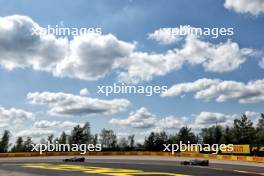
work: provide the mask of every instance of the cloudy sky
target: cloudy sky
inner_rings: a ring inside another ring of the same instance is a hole
[[[264,92],[264,28],[264,0],[198,0],[141,1],[137,0],[87,1],[83,0],[69,1],[0,0],[0,134],[5,128],[13,132],[13,137],[30,135],[37,139],[51,133],[57,134],[62,131],[68,131],[77,124],[81,124],[87,121],[91,123],[93,133],[97,133],[103,128],[113,129],[119,136],[131,134],[136,134],[138,139],[143,139],[144,134],[152,130],[165,130],[171,132],[176,131],[182,126],[187,125],[196,130],[204,126],[216,124],[231,125],[233,120],[245,112],[255,122],[259,113],[263,112]],[[150,96],[139,94],[98,94],[98,85],[111,85],[115,83],[123,83],[127,85],[160,86],[168,86],[168,91],[163,93]],[[216,37],[210,35],[200,36],[190,35],[174,36],[160,32],[160,28],[175,28],[188,25],[192,28],[233,28],[233,35],[220,35]],[[71,36],[61,36],[50,34],[31,33],[34,31],[56,25],[73,28],[100,28],[101,32],[87,35]]]

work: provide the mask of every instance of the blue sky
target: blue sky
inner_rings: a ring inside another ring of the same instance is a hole
[[[101,77],[94,80],[81,78],[75,75],[94,75],[91,70],[97,67],[92,65],[96,57],[81,55],[76,61],[74,57],[71,58],[72,64],[79,61],[84,62],[90,69],[81,68],[72,69],[70,65],[61,70],[60,75],[56,76],[53,70],[43,70],[34,66],[37,56],[42,58],[41,62],[49,62],[53,60],[45,60],[50,48],[40,52],[36,49],[37,54],[33,56],[29,54],[13,33],[19,30],[14,27],[4,35],[4,22],[0,21],[0,50],[2,57],[0,55],[0,102],[2,114],[2,129],[8,129],[21,135],[29,135],[34,134],[37,138],[52,132],[56,133],[69,128],[64,126],[58,128],[58,124],[67,121],[73,123],[69,126],[88,121],[92,123],[92,131],[97,133],[103,128],[113,129],[121,135],[134,133],[142,138],[143,134],[154,129],[176,132],[180,126],[187,125],[194,128],[217,123],[230,124],[230,121],[246,112],[255,120],[258,114],[263,111],[263,103],[264,85],[263,77],[264,69],[259,66],[263,59],[264,39],[263,31],[264,21],[263,9],[259,9],[261,5],[253,6],[252,9],[247,8],[251,2],[246,0],[237,5],[230,0],[200,0],[194,1],[188,0],[182,1],[178,0],[142,1],[131,0],[91,1],[80,0],[76,1],[58,1],[8,0],[0,0],[0,17],[14,24],[19,19],[23,22],[30,19],[41,27],[54,26],[63,21],[65,27],[102,27],[102,33],[97,39],[108,40],[104,36],[110,35],[116,38],[111,38],[120,49],[124,49],[129,54],[117,53],[124,56],[126,64],[115,68],[107,68],[107,74],[97,73]],[[160,69],[161,75],[155,75],[156,68],[163,67],[163,62],[157,61],[153,67],[154,73],[150,74],[151,78],[140,81],[137,85],[155,85],[171,87],[175,84],[181,90],[180,95],[170,95],[163,97],[156,95],[149,97],[144,95],[126,94],[112,94],[106,98],[105,94],[96,94],[98,85],[111,85],[119,81],[118,72],[123,72],[128,76],[129,69],[136,67],[144,68],[138,71],[143,71],[147,63],[158,54],[166,55],[167,51],[177,49],[174,61],[167,61],[176,64],[180,64],[180,68],[171,67],[168,71]],[[113,99],[130,101],[129,105],[121,111],[112,113],[111,107],[108,113],[92,113],[70,115],[66,113],[53,114],[49,112],[55,105],[41,96],[43,92],[55,93],[45,96],[53,96],[59,92],[73,96],[80,96],[79,91],[84,88],[88,88],[89,94],[83,98],[84,104],[77,105],[87,110],[85,106],[90,106],[86,98],[101,100],[108,100],[111,105]],[[191,42],[203,42],[207,45],[201,53],[187,53],[183,51],[188,36],[180,41],[165,45],[154,39],[149,39],[147,35],[161,28],[175,28],[181,25],[189,25],[193,27],[208,28],[234,28],[234,36],[220,36],[216,39],[205,37],[190,39],[190,46],[193,46]],[[244,60],[233,68],[226,71],[216,71],[203,64],[214,62],[221,55],[214,54],[222,46],[227,47],[221,52],[234,53],[225,57],[221,57],[220,64],[230,59],[231,64]],[[194,87],[195,81],[204,78],[222,81],[215,81],[206,87],[201,87],[195,90],[186,91],[186,87],[181,89],[179,83],[190,83],[188,87]],[[206,97],[194,98],[198,91],[206,91],[213,86],[220,87],[224,90],[214,92],[213,97]],[[197,56],[204,58],[200,64],[181,64],[176,61],[178,57],[191,59],[183,62],[194,62]],[[108,59],[107,53],[112,54],[117,52],[113,46],[102,50],[95,50],[101,53],[105,52],[103,62]],[[4,46],[12,39],[21,47],[21,51],[11,47],[7,52]],[[85,39],[79,38],[77,42],[82,42],[88,46],[93,46],[94,39]],[[216,101],[217,97],[236,94],[240,94],[235,97],[227,98],[220,102]],[[8,70],[6,64],[9,60],[16,65],[12,70]],[[58,56],[58,63],[64,65],[65,61],[62,56]],[[235,52],[228,41],[240,47]],[[31,99],[27,98],[28,93],[39,92]],[[146,59],[135,58],[143,53],[147,53]],[[165,128],[167,122],[175,125],[175,127]],[[248,85],[250,81],[257,81],[261,82]],[[46,45],[58,40],[58,36]],[[224,81],[233,81],[237,83],[236,87],[230,82]],[[22,113],[15,110],[22,110],[31,114]],[[20,15],[11,19],[7,16]],[[69,37],[68,42],[73,41],[73,37]],[[246,54],[243,49],[251,50]],[[28,19],[20,19],[23,15]],[[86,49],[84,44],[83,50],[84,54]],[[11,107],[15,109],[11,114]],[[15,128],[11,121],[16,123]],[[139,122],[145,125],[138,126]],[[136,60],[137,65],[131,60]],[[137,47],[130,50],[129,47]],[[33,119],[27,117],[32,115]],[[164,122],[161,126],[157,124]],[[9,34],[14,36],[9,38]],[[124,47],[121,42],[125,42]],[[115,119],[114,123],[110,120]]]

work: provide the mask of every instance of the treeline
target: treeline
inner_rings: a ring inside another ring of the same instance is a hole
[[[73,128],[70,134],[67,134],[63,131],[59,137],[55,138],[53,134],[49,135],[46,139],[41,139],[40,142],[42,144],[48,143],[73,144],[79,144],[77,145],[86,144],[95,144],[101,143],[104,150],[122,150],[126,151],[135,149],[135,144],[134,135],[131,135],[126,138],[122,138],[118,140],[116,135],[113,130],[102,129],[100,134],[91,134],[90,123],[86,122],[83,126],[78,125]],[[11,135],[9,131],[5,130],[0,141],[0,153],[11,152],[24,152],[31,151],[33,142],[32,138],[27,136],[25,140],[21,137],[18,137],[14,145],[10,144],[10,137]]]
[[[152,151],[159,151],[164,149],[163,144],[175,144],[181,142],[187,144],[189,140],[191,144],[197,143],[206,144],[254,144],[264,145],[264,114],[261,114],[255,127],[253,123],[245,114],[239,119],[235,119],[232,126],[226,126],[216,125],[206,128],[202,128],[200,133],[196,134],[190,129],[192,128],[184,127],[181,128],[177,134],[169,135],[164,132],[157,133],[153,132],[147,137],[145,139],[144,145],[144,149]]]
[[[120,151],[145,150],[150,151],[162,151],[164,148],[163,144],[169,144],[182,142],[187,144],[189,142],[193,144],[195,143],[218,144],[264,144],[264,114],[261,114],[255,127],[252,122],[245,114],[239,119],[235,119],[232,126],[225,126],[215,125],[207,128],[203,128],[199,134],[195,134],[190,127],[182,127],[176,134],[167,134],[165,131],[161,132],[152,132],[147,136],[146,136],[143,144],[137,143],[135,141],[135,136],[132,135],[118,139],[113,130],[102,129],[100,134],[92,134],[89,121],[82,126],[78,125],[73,128],[70,134],[63,132],[61,134],[58,138],[54,138],[53,134],[49,135],[46,139],[41,139],[41,143],[46,143],[48,142],[53,143],[57,142],[63,144],[102,144],[103,150]],[[5,130],[0,141],[0,152],[22,152],[31,151],[33,142],[31,137],[21,138],[23,137],[18,137],[14,145],[10,145],[10,132]]]

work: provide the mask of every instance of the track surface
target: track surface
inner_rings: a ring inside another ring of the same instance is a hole
[[[225,162],[221,162],[212,160],[209,167],[189,166],[184,166],[180,165],[180,161],[191,158],[174,158],[176,157],[166,159],[157,157],[148,157],[142,156],[134,157],[111,156],[107,157],[86,157],[86,163],[62,163],[62,157],[50,157],[42,158],[38,157],[34,158],[22,158],[0,159],[0,175],[3,176],[71,176],[103,175],[122,176],[147,175],[167,175],[176,176],[189,175],[231,176],[254,175],[264,175],[264,164],[255,164],[243,162],[232,162],[235,164],[222,164]]]

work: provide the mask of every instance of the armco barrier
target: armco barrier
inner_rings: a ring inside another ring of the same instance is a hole
[[[194,157],[201,158],[214,159],[223,160],[232,160],[255,162],[264,163],[264,157],[245,156],[227,155],[220,155],[208,154],[194,153],[190,153],[186,152],[176,153],[173,155],[169,152],[90,152],[85,154],[87,156],[109,156],[113,155],[116,156],[120,155],[131,156],[172,156],[185,157],[189,157],[196,158]],[[80,155],[80,153],[78,152],[43,152],[41,156],[40,153],[36,152],[27,152],[23,153],[0,153],[0,158],[15,157],[29,157],[42,156],[40,157],[47,156],[69,156]]]

